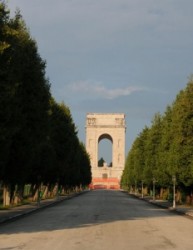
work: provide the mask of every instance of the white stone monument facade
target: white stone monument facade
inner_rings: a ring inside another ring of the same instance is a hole
[[[125,118],[125,114],[121,113],[88,113],[86,119],[86,148],[91,160],[92,174],[93,180],[97,178],[116,178],[120,181],[121,176],[124,168],[125,162],[125,135],[126,129]],[[109,139],[112,143],[112,167],[108,167],[105,163],[103,167],[98,167],[98,150],[99,142],[103,139]]]

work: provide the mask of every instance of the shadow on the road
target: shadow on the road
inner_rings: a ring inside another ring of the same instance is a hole
[[[12,222],[10,222],[0,226],[0,234],[4,233],[5,234],[30,233],[34,232],[51,231],[68,229],[81,228],[95,226],[106,223],[112,223],[118,221],[124,221],[128,223],[132,220],[144,220],[148,218],[175,216],[174,214],[170,213],[166,210],[155,206],[142,200],[134,198],[123,192],[110,190],[96,190],[66,201],[60,203],[55,206],[47,208],[38,212],[24,217]]]

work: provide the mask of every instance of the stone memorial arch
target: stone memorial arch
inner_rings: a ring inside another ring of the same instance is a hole
[[[89,155],[91,160],[92,174],[92,186],[99,186],[107,188],[119,188],[120,179],[124,168],[125,162],[125,134],[126,130],[125,119],[125,115],[122,113],[88,113],[86,119],[86,149]],[[111,141],[112,145],[112,167],[106,165],[105,163],[103,167],[98,167],[98,154],[99,142],[104,139],[107,139]]]

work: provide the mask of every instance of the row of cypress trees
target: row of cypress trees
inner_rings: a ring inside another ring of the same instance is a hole
[[[39,54],[36,42],[31,36],[19,11],[16,12],[14,17],[10,17],[10,12],[7,6],[4,2],[0,2],[0,183],[7,186],[13,195],[16,186],[21,191],[25,185],[30,183],[32,187],[37,187],[42,183],[49,185],[53,185],[56,183],[63,187],[69,188],[82,185],[88,185],[91,180],[90,159],[83,144],[79,141],[76,128],[71,115],[70,110],[64,103],[57,103],[52,96],[50,90],[50,83],[45,74],[46,64]]]
[[[176,97],[175,101],[171,105],[167,107],[164,114],[156,113],[153,119],[150,127],[145,127],[135,140],[127,156],[125,168],[122,177],[122,186],[126,189],[131,189],[135,187],[141,187],[142,182],[149,190],[152,189],[153,182],[156,182],[157,192],[164,189],[170,189],[173,184],[173,181],[176,180],[177,189],[183,194],[187,195],[192,195],[193,187],[193,77],[191,76],[185,89],[180,91]]]

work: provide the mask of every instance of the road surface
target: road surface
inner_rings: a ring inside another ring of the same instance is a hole
[[[178,250],[193,250],[193,220],[184,217],[154,206],[146,202],[131,197],[124,193],[119,191],[101,190],[96,190],[84,194],[58,204],[58,205],[44,209],[36,213],[27,216],[12,222],[0,225],[0,250],[112,250],[156,250],[160,249],[169,250],[173,249]]]

